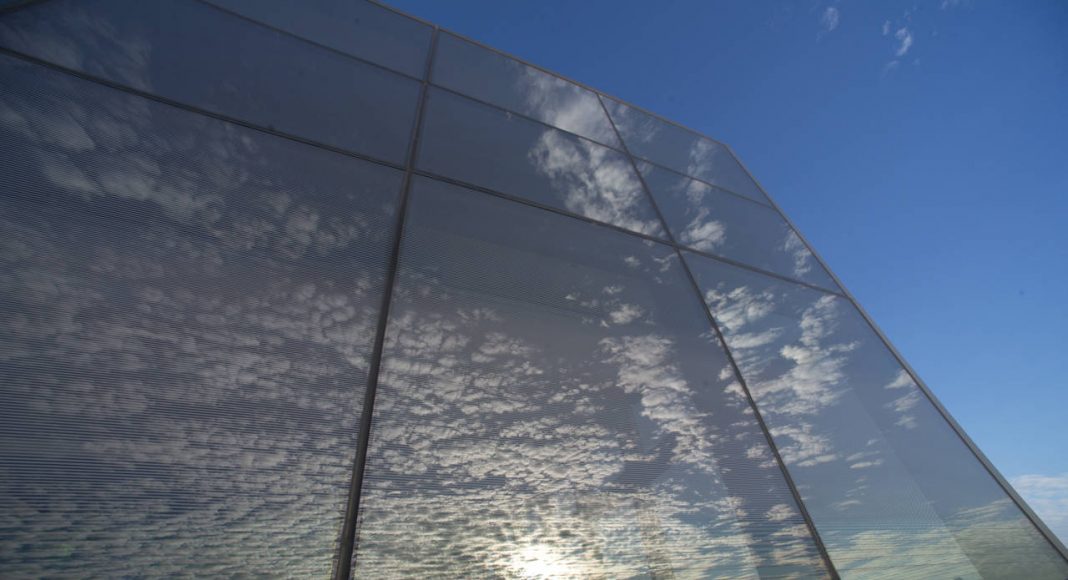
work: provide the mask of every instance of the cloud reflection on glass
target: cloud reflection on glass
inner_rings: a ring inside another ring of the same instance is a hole
[[[706,184],[646,163],[639,163],[639,169],[669,228],[679,243],[701,251],[714,254],[825,288],[837,291],[838,287],[789,225],[774,209],[730,194]]]
[[[767,205],[768,199],[753,180],[725,146],[690,131],[664,121],[613,99],[605,98],[604,102],[623,140],[631,154]]]
[[[419,82],[239,19],[200,2],[171,0],[144,2],[116,0],[57,0],[36,3],[4,16],[0,23],[0,41],[7,47],[76,70],[178,102],[318,142],[400,164],[404,162],[419,92]]]
[[[328,148],[399,164],[407,158],[421,83],[340,52],[419,74],[429,28],[369,4],[340,3],[330,26],[317,11],[269,12],[272,3],[214,0],[292,32],[280,33],[198,1],[51,0],[27,4],[0,17],[0,43],[12,50],[155,96],[152,101],[20,59],[0,55],[0,170],[6,186],[0,199],[0,560],[4,577],[185,575],[323,577],[331,572],[349,493],[361,411],[394,237],[402,173]],[[827,574],[775,457],[705,315],[703,297],[717,318],[836,566],[846,577],[1055,578],[1068,577],[1068,567],[1000,488],[847,299],[687,253],[703,295],[694,294],[674,249],[627,233],[416,175],[388,327],[358,529],[357,575],[371,577],[809,577]],[[443,33],[434,79],[449,88],[430,88],[417,170],[654,237],[667,236],[630,160],[620,150],[596,94]],[[669,227],[682,244],[820,287],[837,288],[726,147],[615,101],[605,100],[630,151],[663,167],[643,169]],[[157,102],[159,98],[261,127],[261,132]],[[344,18],[383,34],[348,37]]]
[[[0,505],[3,519],[0,552],[5,577],[176,575],[324,576],[331,569],[349,487],[359,416],[401,181],[400,172],[191,114],[0,56],[0,148],[5,151],[4,182],[14,185],[0,200],[0,400]]]
[[[921,577],[1014,578],[1023,568],[1031,578],[1064,578],[1068,567],[976,459],[858,313],[845,299],[688,253],[686,257],[764,418],[838,571],[845,577],[879,577],[909,569]]]
[[[207,0],[211,3],[296,35],[418,78],[423,78],[432,35],[432,27],[408,18],[369,1],[305,0],[299,3],[288,0]]]
[[[449,34],[445,33],[439,39],[432,76],[434,84],[452,89],[565,130],[614,147],[619,147],[618,139],[595,93],[567,81]]]
[[[388,330],[365,482],[356,558],[358,574],[430,577],[521,574],[528,564],[580,576],[626,577],[643,574],[688,577],[756,578],[761,575],[822,575],[821,563],[798,510],[695,296],[690,295],[677,257],[670,248],[424,178],[414,185]]]
[[[635,171],[628,158],[621,153],[603,146],[487,106],[440,89],[430,89],[417,161],[420,169],[571,212],[633,231],[655,236],[663,236],[663,229]]]

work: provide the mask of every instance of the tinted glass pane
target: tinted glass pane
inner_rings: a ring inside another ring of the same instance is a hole
[[[147,92],[260,125],[401,164],[405,159],[420,83],[250,23],[198,2],[97,0],[58,0],[34,4],[0,20],[0,43],[25,53]]]
[[[618,147],[618,139],[597,97],[593,92],[505,56],[448,34],[442,34],[437,48],[432,78],[435,83],[597,141]]]
[[[209,0],[214,4],[349,54],[369,60],[419,78],[423,78],[432,32],[431,27],[365,0],[304,0],[297,2],[290,0]]]
[[[763,203],[767,203],[766,197],[733,156],[723,145],[611,99],[605,98],[605,103],[629,151],[635,155]]]
[[[0,56],[0,170],[5,186],[0,202],[0,549],[5,577],[275,576],[320,577],[329,575],[348,493],[359,417],[401,181],[399,172],[151,102]]]
[[[356,558],[357,577],[676,577],[818,576],[822,571],[808,532],[724,356],[671,248],[513,202],[429,180],[419,180],[413,190],[391,312],[365,482]]]
[[[700,285],[800,491],[835,566],[844,577],[914,576],[928,578],[1065,578],[1068,566],[1006,495],[847,300],[694,255],[686,256]]]
[[[674,238],[680,243],[702,251],[715,254],[829,289],[838,290],[837,286],[794,231],[774,209],[743,199],[697,181],[643,162],[639,168]]]
[[[428,96],[417,166],[425,170],[531,200],[635,231],[653,235],[663,235],[663,230],[638,177],[629,160],[619,152],[489,107],[446,91],[435,89]]]

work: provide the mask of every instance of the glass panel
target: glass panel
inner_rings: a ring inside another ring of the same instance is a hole
[[[264,23],[352,55],[357,56],[418,78],[423,78],[432,34],[431,27],[365,0],[304,0],[297,2],[290,0],[209,0],[214,4]]]
[[[402,174],[397,171],[196,115],[0,56],[0,149],[11,156],[0,167],[5,189],[0,201],[0,511],[3,515],[0,551],[5,577],[249,576],[324,577],[330,573],[350,485],[363,394],[388,259]]]
[[[440,89],[432,89],[428,96],[417,164],[421,169],[572,212],[634,231],[659,236],[663,236],[663,229],[631,163],[622,153],[492,108]]]
[[[614,100],[606,98],[605,103],[629,151],[637,156],[766,204],[766,197],[725,146]]]
[[[1068,567],[971,453],[848,300],[688,253],[687,259],[737,361],[838,571],[845,577],[913,576],[928,578],[1066,578]]]
[[[356,559],[357,577],[692,577],[752,578],[781,575],[818,576],[823,572],[806,527],[755,420],[671,248],[514,202],[421,178],[414,184],[388,329],[363,496]]]
[[[639,168],[670,230],[678,242],[698,250],[718,255],[769,271],[837,291],[837,286],[794,231],[774,209],[729,194],[703,183],[646,163],[640,163]]]
[[[198,2],[126,2],[119,0],[57,0],[37,3],[0,20],[0,41],[6,46],[58,64],[166,98],[345,149],[404,164],[420,86],[417,82],[245,21]]]
[[[434,83],[536,119],[560,128],[614,147],[619,147],[618,139],[596,95],[592,92],[574,84],[503,55],[448,34],[442,34],[437,48],[432,78]]]

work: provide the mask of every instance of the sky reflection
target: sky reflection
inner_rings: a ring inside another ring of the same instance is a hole
[[[721,328],[838,571],[849,577],[882,577],[894,570],[914,570],[921,577],[1012,578],[1023,568],[1034,578],[1062,578],[1068,567],[973,456],[857,312],[845,299],[688,253],[686,258],[705,293],[706,300]]]
[[[547,565],[581,576],[624,577],[645,574],[673,574],[679,577],[757,577],[762,574],[820,574],[821,566],[805,526],[724,357],[701,314],[699,301],[687,293],[677,258],[669,248],[462,189],[422,179],[415,184],[385,351],[359,529],[357,568],[360,574],[435,577],[447,575],[516,574],[515,566],[541,550],[553,554]]]
[[[2,541],[4,576],[187,574],[322,576],[330,571],[349,485],[362,392],[368,365],[401,176],[399,172],[268,136],[153,103],[0,56],[0,143],[9,156],[4,181],[20,185],[0,199],[0,364]]]

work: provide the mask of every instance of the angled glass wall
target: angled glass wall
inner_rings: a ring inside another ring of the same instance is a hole
[[[1060,578],[1066,565],[979,462],[847,299],[690,254],[686,258],[764,417],[838,571],[846,577],[888,577],[909,569],[925,577],[968,578],[1009,578],[1026,569],[1030,578]]]
[[[0,39],[6,47],[76,71],[188,106],[322,144],[403,165],[417,104],[418,82],[369,63],[237,17],[211,5],[194,0],[162,0],[156,3],[125,0],[51,0],[38,2],[6,15],[0,29]]]
[[[4,194],[0,199],[0,414],[0,509],[4,514],[0,577],[187,575],[320,576],[330,573],[349,490],[360,413],[402,181],[402,172],[177,109],[5,56],[0,56],[0,150],[4,150]]]
[[[1066,552],[951,422],[726,145],[561,77],[374,3],[355,0],[160,0],[33,0],[0,5],[0,263],[0,577],[281,576],[291,577],[1068,578]]]
[[[824,574],[817,550],[744,395],[672,248],[570,218],[428,179],[417,179],[411,193],[376,402],[357,548],[357,567],[366,575],[531,577],[543,568],[556,577],[616,577],[665,576],[749,578]]]
[[[641,180],[629,159],[622,153],[594,142],[491,107],[451,92],[433,88],[428,95],[417,163],[419,169],[474,185],[513,195],[643,234],[663,236],[663,229],[642,186]]]

